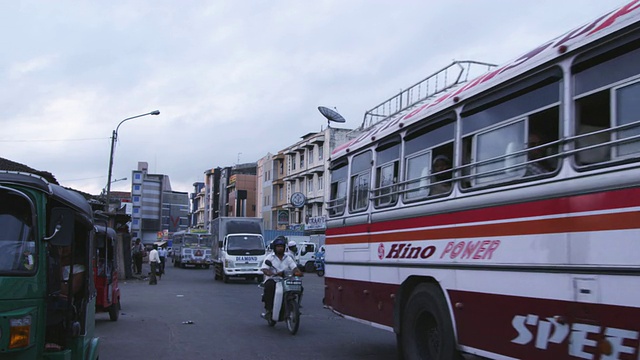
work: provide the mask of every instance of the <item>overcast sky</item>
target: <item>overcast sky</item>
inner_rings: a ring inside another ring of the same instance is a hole
[[[127,121],[119,129],[112,179],[130,178],[113,184],[112,190],[129,191],[131,174],[139,161],[148,161],[150,173],[169,174],[174,191],[192,192],[192,183],[202,180],[206,169],[256,161],[269,152],[274,153],[300,140],[300,136],[327,126],[316,106],[335,107],[348,121],[339,127],[354,128],[361,124],[364,112],[455,60],[474,60],[500,64],[628,2],[617,0],[466,0],[393,0],[146,1],[2,1],[0,9],[2,55],[0,61],[0,156],[54,174],[61,184],[96,195],[106,186],[111,134],[122,119],[160,109],[160,116],[147,116]]]

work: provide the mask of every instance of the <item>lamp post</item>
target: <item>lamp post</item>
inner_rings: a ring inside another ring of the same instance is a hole
[[[110,193],[111,185],[111,180],[114,154],[115,144],[117,140],[117,136],[119,127],[125,122],[129,120],[149,115],[159,115],[161,111],[157,110],[148,113],[142,114],[127,118],[123,119],[117,126],[115,130],[113,131],[111,139],[111,143],[109,164],[107,184],[106,197],[105,211],[109,212]]]

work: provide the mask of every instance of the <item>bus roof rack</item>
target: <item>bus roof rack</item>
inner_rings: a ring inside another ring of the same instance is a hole
[[[497,67],[498,65],[470,60],[455,61],[413,85],[365,112],[363,122],[358,130],[362,131],[414,108],[422,103],[426,100],[443,93]]]

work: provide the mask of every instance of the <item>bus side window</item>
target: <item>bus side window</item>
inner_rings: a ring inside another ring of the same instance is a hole
[[[576,149],[586,149],[576,153],[575,157],[577,165],[588,165],[608,161],[611,159],[610,146],[607,144],[610,140],[610,132],[606,131],[609,127],[610,122],[609,105],[609,91],[603,91],[598,93],[587,96],[576,101],[576,133],[578,136],[576,140]]]
[[[344,213],[346,202],[346,192],[347,168],[348,170],[347,163],[348,162],[344,161],[340,163],[335,163],[331,165],[330,186],[330,197],[327,205],[328,215],[331,217],[342,215]]]
[[[363,211],[367,209],[369,201],[369,197],[371,173],[372,151],[367,151],[352,158],[351,165],[350,192],[349,210],[353,212]]]
[[[399,166],[400,146],[400,138],[397,138],[393,143],[387,144],[376,149],[376,185],[374,191],[375,207],[391,206],[395,204],[397,200],[397,187]]]
[[[578,150],[575,155],[576,166],[585,166],[620,159],[637,158],[640,153],[640,140],[630,138],[640,135],[640,101],[640,83],[638,79],[640,72],[640,64],[637,60],[640,55],[640,41],[621,40],[603,44],[600,48],[596,48],[577,57],[572,69],[573,74],[575,111],[574,146]]]

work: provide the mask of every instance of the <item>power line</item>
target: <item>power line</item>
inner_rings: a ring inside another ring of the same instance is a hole
[[[21,142],[56,142],[77,141],[88,141],[101,140],[110,139],[108,138],[83,138],[79,139],[39,139],[17,140],[4,140],[0,139],[0,142],[12,143]]]

